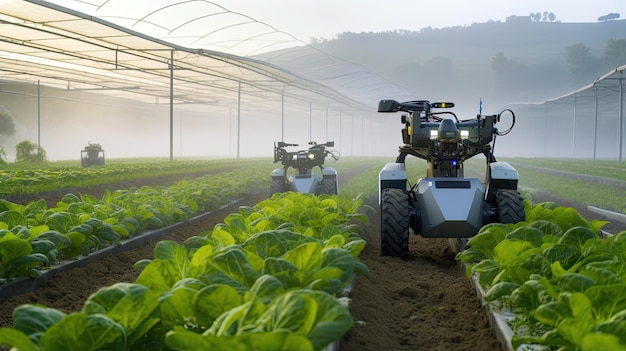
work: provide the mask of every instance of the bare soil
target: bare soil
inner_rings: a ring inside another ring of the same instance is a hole
[[[368,242],[360,258],[370,271],[372,280],[359,276],[352,286],[350,310],[356,323],[338,344],[341,351],[420,350],[490,351],[502,349],[491,328],[485,311],[463,269],[454,259],[454,254],[448,247],[447,239],[428,239],[413,234],[410,239],[410,254],[407,260],[380,256],[379,216],[377,212],[368,212],[371,221],[363,227],[362,236]],[[12,327],[11,313],[16,306],[28,303],[42,304],[69,313],[79,311],[88,297],[102,287],[109,286],[117,282],[135,282],[139,272],[132,265],[139,260],[153,257],[153,250],[156,240],[168,239],[182,242],[189,237],[211,229],[229,214],[236,211],[239,205],[253,205],[266,198],[269,192],[264,190],[256,194],[250,194],[233,206],[215,211],[210,215],[167,233],[162,237],[137,249],[117,254],[87,265],[60,273],[35,291],[16,296],[0,303],[0,327]],[[73,190],[100,197],[105,189],[123,189],[144,185],[168,185],[184,176],[176,175]],[[57,202],[68,190],[20,197],[25,204],[32,198],[45,198],[49,205]],[[588,218],[599,218],[594,214],[587,212],[583,205],[577,207]],[[374,200],[367,204],[377,211],[377,204]],[[559,200],[549,198],[546,194],[544,201]]]

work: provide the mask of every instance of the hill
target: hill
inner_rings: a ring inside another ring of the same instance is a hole
[[[558,96],[590,83],[597,77],[616,67],[605,64],[605,49],[610,39],[626,41],[626,19],[591,23],[534,22],[528,17],[510,16],[505,22],[498,21],[438,29],[426,28],[419,31],[399,31],[372,33],[343,33],[331,40],[319,40],[312,44],[313,48],[362,67],[414,93],[416,98],[451,100],[470,107],[475,112],[480,99],[493,108],[515,101],[541,101]],[[567,49],[582,48],[583,52],[575,52],[585,64],[583,72],[566,59]],[[312,71],[311,62],[306,61],[307,68],[300,65],[298,60],[278,63],[295,72]],[[626,63],[626,53],[623,53],[621,64]],[[283,53],[274,57],[287,56]]]

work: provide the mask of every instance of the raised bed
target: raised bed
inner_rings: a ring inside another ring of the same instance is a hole
[[[36,278],[23,277],[12,280],[4,284],[0,284],[0,302],[4,301],[12,297],[33,291],[51,279],[57,274],[77,267],[81,267],[88,264],[102,259],[108,256],[135,249],[145,245],[149,242],[158,238],[176,229],[194,222],[212,214],[213,211],[202,214],[192,217],[183,222],[179,222],[169,226],[153,230],[146,231],[136,236],[123,240],[117,245],[107,247],[93,252],[86,256],[81,256],[74,260],[66,261],[55,265],[45,270],[39,270],[40,277]],[[216,211],[230,206],[240,201],[239,198],[215,210]]]

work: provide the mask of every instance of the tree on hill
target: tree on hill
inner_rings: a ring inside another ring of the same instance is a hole
[[[530,16],[522,16],[512,15],[507,17],[506,16],[505,22],[510,24],[511,23],[521,24],[529,22],[533,21],[532,20]]]
[[[529,16],[532,22],[555,22],[556,20],[556,16],[554,13],[545,11],[543,13],[539,12],[535,13],[531,13]]]
[[[595,58],[591,55],[589,47],[583,43],[576,43],[578,44],[571,45],[565,48],[565,59],[568,65],[571,81],[574,88],[585,85],[594,80],[603,69],[603,67],[599,59]]]
[[[518,92],[521,82],[524,78],[524,74],[526,73],[526,66],[506,57],[503,53],[499,52],[492,57],[490,67],[495,74],[495,80],[494,89],[495,97],[503,100],[510,99]]]
[[[611,20],[615,20],[620,18],[620,14],[618,13],[609,13],[609,14],[602,16],[598,17],[598,22],[602,22]]]
[[[559,86],[553,83],[567,81],[567,71],[560,65],[555,63],[525,64],[516,61],[507,57],[501,52],[492,57],[490,67],[494,74],[494,97],[504,101],[537,100],[554,93],[554,89]]]
[[[605,65],[610,68],[615,68],[620,66],[626,64],[626,39],[609,39],[605,48],[604,52],[604,56]]]

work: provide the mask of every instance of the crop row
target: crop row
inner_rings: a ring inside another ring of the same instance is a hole
[[[149,159],[111,160],[106,167],[91,167],[85,168],[66,161],[60,161],[33,167],[26,165],[19,167],[9,167],[0,170],[0,195],[5,196],[36,193],[67,188],[91,186],[135,179],[142,179],[167,175],[206,172],[212,173],[238,170],[255,169],[258,174],[266,174],[269,179],[271,170],[282,165],[272,163],[271,159],[260,158],[239,160],[229,159],[193,160],[162,161]],[[341,172],[352,168],[381,163],[380,159],[372,158],[348,158],[338,164],[328,162],[328,166],[334,167]]]
[[[0,328],[0,344],[26,351],[45,350],[211,350],[320,350],[341,337],[353,324],[345,302],[337,298],[337,294],[349,285],[358,273],[369,277],[368,269],[357,259],[366,242],[360,236],[360,224],[368,218],[359,211],[362,205],[362,198],[351,199],[339,196],[301,194],[289,192],[278,194],[251,207],[243,206],[211,230],[187,239],[183,245],[167,240],[161,241],[155,246],[154,259],[138,261],[135,266],[142,271],[135,283],[119,283],[103,288],[88,298],[80,312],[68,314],[43,306],[27,304],[14,309],[14,328]]]
[[[220,207],[246,193],[255,192],[261,187],[269,187],[269,180],[259,179],[257,171],[251,169],[212,175],[179,181],[168,187],[145,187],[122,190],[106,191],[102,198],[86,195],[67,194],[54,206],[50,206],[42,199],[23,205],[0,199],[0,279],[5,281],[16,277],[29,276],[34,277],[38,275],[40,270],[62,261],[88,255],[95,250],[118,243],[122,240],[139,234],[146,230],[158,228],[186,220],[196,214],[206,212]]]
[[[490,306],[498,310],[512,313],[513,317],[509,322],[514,332],[511,342],[514,350],[526,344],[561,350],[624,350],[626,346],[626,230],[605,238],[601,236],[600,229],[606,222],[586,219],[573,209],[550,203],[542,203],[533,206],[527,203],[527,221],[516,224],[491,224],[482,228],[479,233],[468,242],[469,248],[457,255],[457,259],[466,264],[468,276],[474,275],[486,292],[484,299]]]
[[[87,168],[72,166],[61,166],[62,162],[34,168],[9,168],[0,170],[0,195],[8,195],[34,193],[79,186],[89,186],[139,178],[144,178],[148,175],[153,177],[165,175],[198,172],[220,169],[236,168],[241,169],[262,167],[263,160],[189,160],[185,161],[165,162],[156,161],[150,162],[113,162],[106,167],[91,167]],[[265,168],[269,175],[271,162]]]
[[[88,255],[93,251],[112,245],[150,229],[154,229],[185,220],[191,216],[215,209],[243,194],[269,187],[270,169],[279,166],[270,164],[258,165],[256,161],[229,162],[203,161],[184,161],[175,163],[159,162],[143,162],[136,165],[121,163],[115,166],[61,170],[53,167],[25,170],[1,171],[2,180],[0,185],[7,187],[11,184],[19,184],[28,188],[27,193],[39,188],[38,183],[61,187],[65,184],[80,185],[83,178],[96,183],[110,181],[119,177],[128,179],[139,175],[181,172],[222,168],[214,174],[189,180],[180,181],[169,187],[147,187],[108,191],[100,199],[89,195],[68,193],[57,203],[50,207],[42,198],[23,205],[0,198],[0,282],[23,276],[37,277],[41,270],[62,261]],[[357,167],[369,166],[370,160],[352,160],[344,161],[339,169],[346,170]],[[37,178],[36,184],[29,185],[29,178]],[[236,168],[231,172],[222,172],[229,167]],[[258,176],[266,171],[267,178]],[[359,193],[352,191],[351,198]]]

